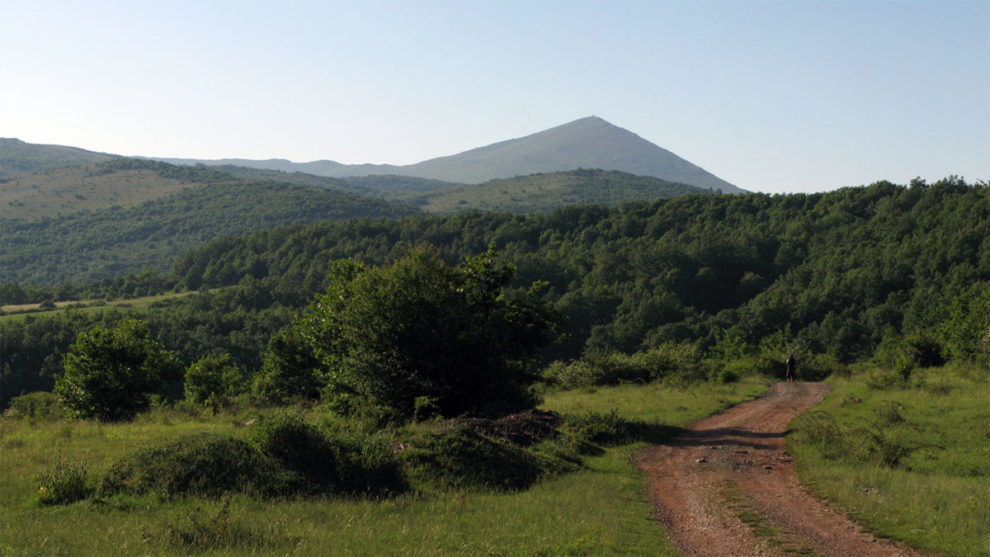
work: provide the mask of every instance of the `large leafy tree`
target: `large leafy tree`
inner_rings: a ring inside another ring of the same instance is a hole
[[[340,409],[376,407],[401,420],[412,416],[418,400],[429,400],[442,415],[489,414],[523,408],[533,403],[528,388],[533,380],[531,360],[550,339],[551,323],[546,313],[529,300],[509,300],[502,294],[515,273],[511,266],[497,264],[492,249],[455,267],[447,265],[434,250],[416,250],[389,267],[365,267],[352,263],[337,264],[329,289],[295,325],[320,362],[318,373],[326,383],[325,393]]]
[[[80,417],[97,419],[101,421],[119,421],[132,419],[137,413],[148,408],[150,402],[149,395],[162,392],[177,369],[175,356],[152,338],[146,323],[128,318],[112,329],[102,325],[80,334],[64,358],[65,373],[56,380],[55,390],[63,404]]]

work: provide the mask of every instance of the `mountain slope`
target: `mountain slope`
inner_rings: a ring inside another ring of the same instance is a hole
[[[449,214],[473,210],[516,213],[544,213],[573,204],[600,204],[613,206],[635,201],[650,201],[682,195],[710,193],[708,190],[646,176],[639,176],[622,172],[593,169],[581,169],[569,171],[543,173],[489,181],[481,184],[452,187],[426,192],[416,192],[401,196],[394,196],[390,199],[404,201],[429,213]]]
[[[190,187],[198,187],[211,183],[235,181],[235,177],[208,168],[181,167],[150,160],[116,158],[91,165],[57,168],[21,173],[5,178],[0,186],[0,219],[33,220],[63,215],[84,210],[94,210],[113,207],[130,207],[169,195]]]
[[[223,172],[242,178],[272,181],[341,190],[366,196],[390,199],[405,195],[411,192],[421,192],[439,190],[461,185],[425,178],[387,174],[382,174],[336,178],[297,171],[287,171],[225,164],[214,167]]]
[[[33,220],[0,218],[0,283],[40,284],[83,283],[149,269],[164,271],[180,253],[214,239],[283,225],[365,217],[399,217],[416,212],[388,202],[327,189],[257,181],[237,180],[209,169],[175,167],[152,161],[135,161],[177,170],[226,176],[226,180],[200,184],[128,208],[114,207],[78,211],[54,217]]]
[[[26,143],[17,139],[5,138],[0,138],[0,178],[21,173],[69,166],[89,164],[112,159],[114,155],[89,151],[73,147],[54,145],[43,145]]]
[[[537,173],[587,168],[614,170],[734,193],[742,190],[627,130],[617,127],[598,117],[588,117],[525,137],[501,142],[455,155],[430,160],[402,168],[400,173],[455,182],[476,183],[487,180]]]
[[[458,183],[473,184],[495,179],[541,173],[590,168],[619,171],[733,193],[744,191],[697,166],[623,128],[615,126],[600,118],[591,116],[524,137],[500,142],[461,153],[404,166],[384,165],[347,165],[328,160],[295,163],[282,159],[258,160],[235,159],[209,160],[183,159],[158,159],[177,164],[235,165],[338,177],[390,174],[419,177]]]

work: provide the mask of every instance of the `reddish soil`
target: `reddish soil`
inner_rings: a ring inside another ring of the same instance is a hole
[[[668,528],[672,542],[686,555],[724,556],[816,554],[842,556],[921,555],[916,551],[867,534],[855,523],[806,491],[795,476],[793,459],[786,451],[784,439],[789,421],[823,399],[829,388],[822,383],[775,383],[764,396],[699,422],[668,444],[647,448],[637,455],[637,464],[651,479],[650,496],[656,508],[657,518]]]

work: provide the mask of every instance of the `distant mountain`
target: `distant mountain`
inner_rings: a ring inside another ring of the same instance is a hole
[[[712,191],[684,184],[675,183],[648,176],[639,176],[623,172],[594,169],[579,169],[493,180],[480,184],[451,187],[431,191],[392,195],[389,199],[408,203],[430,213],[451,214],[473,210],[521,214],[550,212],[565,206],[577,204],[597,204],[613,206],[635,201],[650,201],[682,195],[710,193]]]
[[[26,172],[94,163],[112,159],[115,155],[94,152],[72,147],[53,145],[30,144],[17,139],[7,138],[0,138],[0,178]]]
[[[697,166],[623,128],[615,126],[600,118],[591,116],[524,137],[500,142],[454,155],[437,158],[406,166],[382,165],[347,165],[328,160],[294,163],[283,159],[259,160],[235,159],[208,160],[186,159],[158,159],[177,164],[234,165],[337,177],[389,174],[426,178],[464,184],[475,184],[495,179],[584,168],[614,170],[731,193],[744,191]]]
[[[599,117],[588,117],[525,137],[501,142],[455,155],[430,160],[402,168],[398,173],[456,182],[475,183],[493,179],[582,168],[596,168],[619,171],[738,194],[742,190],[627,130],[613,125]]]

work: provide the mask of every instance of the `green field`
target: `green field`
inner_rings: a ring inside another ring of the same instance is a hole
[[[251,428],[242,426],[254,413],[188,416],[173,410],[157,410],[124,424],[101,424],[94,422],[35,422],[7,418],[0,422],[0,478],[0,555],[159,554],[184,554],[210,551],[219,554],[367,554],[388,555],[483,554],[522,555],[677,554],[667,542],[661,527],[652,518],[652,508],[645,497],[645,481],[629,459],[645,442],[610,449],[600,456],[587,457],[581,470],[540,482],[526,491],[503,493],[464,491],[410,494],[379,500],[328,497],[265,501],[238,495],[222,501],[194,498],[167,500],[152,496],[114,498],[104,502],[83,501],[65,506],[39,506],[36,475],[59,461],[83,462],[93,477],[136,447],[155,444],[194,431],[209,431],[244,437]],[[767,386],[763,380],[751,379],[732,385],[705,384],[690,387],[626,386],[549,394],[543,407],[570,413],[617,411],[620,416],[664,430],[664,426],[681,426],[758,394]]]
[[[892,372],[874,371],[852,378],[833,378],[834,391],[812,411],[796,419],[788,446],[797,459],[799,476],[815,493],[834,502],[876,535],[905,541],[916,548],[948,555],[990,555],[990,386],[986,369],[960,366],[914,371],[907,382]]]
[[[195,292],[181,292],[135,298],[114,300],[109,301],[92,299],[55,302],[55,309],[42,309],[40,304],[32,304],[10,305],[0,307],[0,322],[22,320],[30,316],[39,318],[48,317],[69,309],[82,312],[96,312],[112,308],[127,312],[133,311],[138,312],[145,310],[156,302],[195,294]]]

